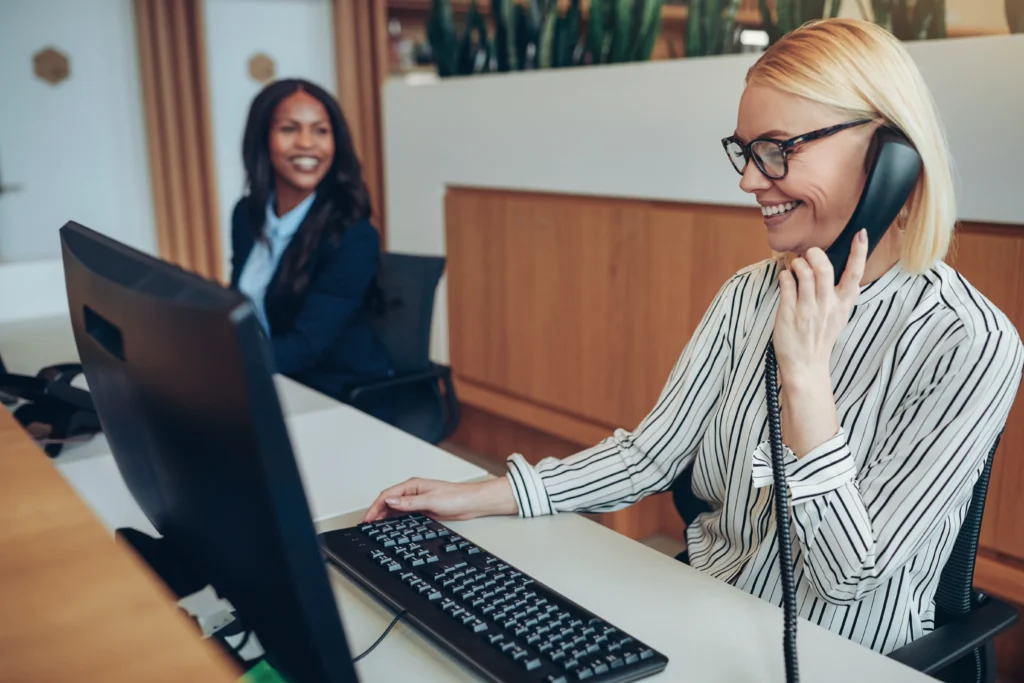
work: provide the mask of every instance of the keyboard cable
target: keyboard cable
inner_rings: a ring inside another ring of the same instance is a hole
[[[353,663],[357,663],[376,648],[385,638],[406,613],[406,610],[401,610],[394,618],[389,625],[373,644],[363,652],[353,659]]]

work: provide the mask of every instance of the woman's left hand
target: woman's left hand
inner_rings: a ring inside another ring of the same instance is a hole
[[[821,249],[813,248],[791,263],[790,269],[779,273],[780,301],[774,328],[774,343],[780,376],[785,384],[785,379],[824,374],[828,377],[830,357],[835,344],[849,320],[849,314],[859,295],[867,254],[867,239],[865,230],[861,230],[853,241],[850,255],[840,283],[836,286],[831,262]]]

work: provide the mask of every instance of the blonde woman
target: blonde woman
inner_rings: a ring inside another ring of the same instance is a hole
[[[956,217],[950,161],[934,103],[913,61],[893,35],[865,21],[831,20],[808,24],[771,47],[749,71],[734,134],[722,141],[746,191],[761,204],[768,244],[779,256],[741,270],[723,285],[675,366],[655,407],[634,431],[620,430],[599,445],[564,459],[547,459],[532,467],[518,454],[509,457],[508,476],[469,486],[415,479],[384,491],[367,513],[367,520],[418,510],[446,520],[505,513],[529,517],[567,511],[612,511],[669,488],[680,472],[693,464],[693,492],[711,507],[687,527],[689,564],[775,604],[781,603],[763,372],[766,345],[773,335],[781,383],[782,432],[787,454],[799,615],[879,652],[890,652],[933,628],[933,594],[989,451],[1004,423],[1020,382],[1024,356],[1017,332],[1006,316],[942,260],[950,243]],[[880,125],[901,131],[919,151],[924,169],[898,220],[867,259],[866,241],[858,237],[838,287],[824,252],[848,222],[864,186],[873,135]]]

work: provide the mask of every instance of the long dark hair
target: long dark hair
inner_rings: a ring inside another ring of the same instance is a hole
[[[323,238],[337,240],[347,227],[371,217],[371,205],[369,193],[363,180],[361,163],[356,155],[349,128],[338,102],[332,95],[316,84],[300,79],[283,79],[266,86],[252,102],[244,134],[242,154],[246,175],[247,194],[243,199],[243,210],[258,240],[265,239],[264,230],[266,205],[275,187],[275,173],[270,157],[269,140],[271,123],[277,107],[282,100],[299,91],[304,91],[318,100],[328,113],[334,139],[334,155],[331,166],[316,189],[316,199],[295,237],[300,244],[290,246],[282,257],[280,287],[291,287],[294,293],[302,293],[310,283],[306,266]]]

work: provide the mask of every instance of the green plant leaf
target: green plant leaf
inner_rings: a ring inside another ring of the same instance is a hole
[[[663,0],[638,0],[638,6],[639,10],[637,20],[638,30],[631,57],[632,61],[644,61],[649,60],[656,42],[661,32],[663,7]]]
[[[597,64],[605,63],[606,61],[611,3],[616,0],[591,0],[589,14],[587,38],[587,48],[590,53],[592,63]]]
[[[553,61],[555,67],[573,66],[576,62],[577,46],[580,40],[580,19],[581,13],[580,0],[572,0],[564,16],[559,18],[556,23],[555,54]]]
[[[764,30],[768,33],[770,44],[774,44],[780,38],[779,29],[777,21],[772,18],[770,9],[767,4],[767,0],[759,0],[759,9]]]
[[[543,17],[537,43],[537,58],[538,68],[550,68],[554,67],[556,30],[558,15],[557,3],[552,2],[547,8]]]
[[[513,9],[512,0],[492,0],[492,14],[494,18],[496,30],[494,44],[494,49],[498,70],[504,72],[516,70],[518,66],[518,58],[516,50],[515,29],[515,17]]]
[[[609,61],[616,63],[627,61],[630,52],[630,45],[633,4],[635,0],[615,0],[612,30],[611,55]]]
[[[457,41],[452,14],[450,0],[433,0],[427,24],[427,32],[432,54],[439,76],[447,77],[456,74]]]

